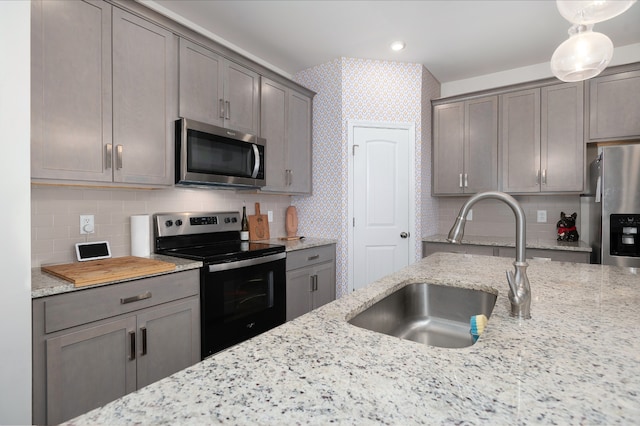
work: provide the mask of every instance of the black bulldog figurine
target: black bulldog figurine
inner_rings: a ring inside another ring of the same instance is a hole
[[[571,216],[566,216],[564,212],[561,212],[561,219],[557,223],[557,232],[558,236],[557,239],[559,241],[574,242],[579,240],[579,235],[576,228],[575,224],[577,216],[577,213],[574,212]]]

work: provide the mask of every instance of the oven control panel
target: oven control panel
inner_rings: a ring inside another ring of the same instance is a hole
[[[154,214],[154,232],[156,237],[162,237],[193,234],[198,234],[241,230],[240,212],[185,212],[183,213],[166,213]]]

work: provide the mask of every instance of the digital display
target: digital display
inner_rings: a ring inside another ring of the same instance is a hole
[[[214,225],[218,224],[218,220],[217,216],[209,216],[205,217],[194,217],[190,218],[190,223],[192,226],[201,225]]]
[[[108,242],[104,241],[103,242],[81,243],[76,243],[76,252],[78,261],[94,260],[107,258],[111,258],[110,248]]]

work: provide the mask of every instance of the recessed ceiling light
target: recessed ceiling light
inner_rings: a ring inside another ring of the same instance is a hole
[[[405,47],[406,46],[404,42],[400,41],[395,41],[390,46],[392,50],[397,51],[403,50]]]

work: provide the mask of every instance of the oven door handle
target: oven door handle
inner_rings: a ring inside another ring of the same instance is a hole
[[[208,266],[208,272],[217,272],[231,270],[246,267],[258,265],[275,261],[286,258],[286,252],[283,252],[252,259],[241,260],[218,264],[213,264]]]

